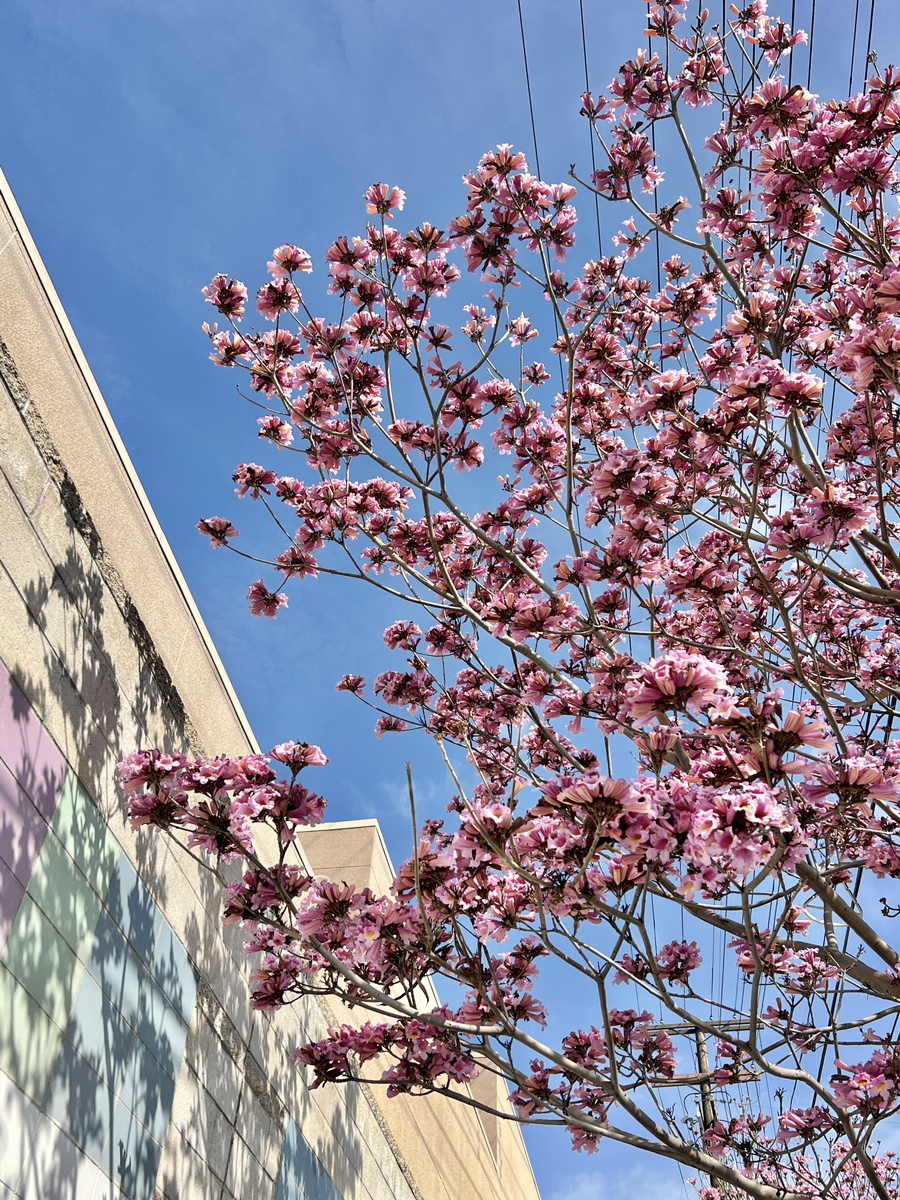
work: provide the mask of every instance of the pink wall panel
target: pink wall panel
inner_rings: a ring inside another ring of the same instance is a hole
[[[67,770],[63,756],[45,730],[20,689],[0,661],[0,951],[4,945],[46,834],[48,824],[53,814]]]
[[[47,822],[51,819],[67,769],[63,756],[45,730],[19,687],[11,678],[4,665],[0,661],[0,758]]]

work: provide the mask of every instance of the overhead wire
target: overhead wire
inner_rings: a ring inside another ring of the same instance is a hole
[[[791,0],[791,15],[790,24],[791,34],[795,33],[796,23],[796,0]],[[792,52],[789,58],[788,75],[788,87],[791,88],[792,84],[793,69],[794,63],[794,56]]]
[[[579,0],[580,21],[582,42],[583,60],[585,80],[585,91],[590,94],[590,83],[584,7],[584,0]],[[594,203],[596,220],[598,244],[598,254],[602,256],[602,236],[599,195],[594,191]],[[596,171],[596,156],[593,125],[589,122],[589,135],[591,160],[592,180]]]
[[[853,80],[857,39],[859,18],[860,0],[855,0],[855,9],[853,35],[852,40],[850,58],[850,71],[848,89],[848,94],[852,95],[853,91]]]
[[[872,52],[872,44],[874,27],[876,0],[871,0],[870,7],[870,13],[867,38],[866,61],[866,67],[868,67]],[[864,86],[866,81],[864,78]]]
[[[525,29],[522,0],[517,0],[517,5],[527,94],[533,142],[535,170],[539,179],[543,179],[540,163],[536,125]],[[565,374],[561,355],[557,355],[561,390],[566,392]],[[560,334],[560,324],[555,303],[553,309],[554,325],[558,341]]]
[[[531,83],[522,4],[522,0],[517,0],[518,13],[527,93],[535,158],[535,166],[538,177],[542,178],[539,155],[534,108]]]

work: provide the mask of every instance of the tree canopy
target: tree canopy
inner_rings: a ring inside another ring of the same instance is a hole
[[[286,742],[266,756],[192,761],[177,753],[137,751],[120,768],[132,822],[169,831],[212,864],[241,864],[225,893],[224,919],[246,928],[255,1007],[275,1008],[312,992],[339,996],[361,1015],[295,1055],[319,1083],[366,1078],[397,1092],[440,1090],[477,1105],[462,1085],[483,1070],[510,1083],[513,1119],[565,1125],[580,1150],[612,1137],[675,1160],[696,1173],[702,1196],[897,1198],[900,1162],[879,1146],[879,1131],[900,1109],[900,960],[890,925],[900,910],[883,894],[900,873],[900,621],[898,366],[900,359],[900,225],[896,207],[900,77],[874,63],[861,94],[823,102],[789,76],[790,50],[804,39],[755,0],[722,26],[685,20],[685,0],[649,4],[648,47],[622,66],[606,97],[582,96],[599,166],[559,184],[536,179],[520,151],[499,145],[465,177],[465,211],[443,229],[424,222],[402,235],[403,191],[380,182],[367,190],[364,232],[338,238],[327,252],[328,300],[322,317],[301,288],[314,263],[297,245],[276,248],[250,322],[246,287],[223,273],[204,290],[218,321],[206,327],[216,364],[245,373],[261,441],[294,456],[296,476],[247,461],[234,474],[238,495],[268,508],[279,544],[249,592],[251,612],[273,618],[288,601],[282,586],[325,572],[372,584],[395,598],[400,612],[383,637],[403,661],[372,683],[348,674],[338,686],[377,708],[377,733],[422,730],[437,743],[452,781],[449,819],[416,821],[416,845],[387,896],[308,876],[294,848],[298,828],[322,820],[325,802],[300,781],[301,770],[326,761],[318,747]],[[611,249],[574,269],[578,192],[621,213]],[[550,1037],[541,983],[552,959],[584,1001],[584,1026]],[[237,550],[231,517],[199,522],[214,547]],[[431,979],[452,981],[454,1003],[434,1004]]]

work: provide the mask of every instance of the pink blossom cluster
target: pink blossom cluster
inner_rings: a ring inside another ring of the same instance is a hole
[[[896,1111],[900,1096],[900,1058],[894,1046],[887,1046],[882,1050],[878,1050],[864,1063],[851,1066],[837,1059],[838,1073],[833,1083],[834,1094],[838,1104],[842,1109],[859,1111],[864,1113]]]
[[[283,842],[292,842],[298,826],[321,823],[326,801],[300,784],[297,775],[307,766],[324,766],[328,761],[318,746],[291,742],[277,745],[268,756],[256,754],[233,759],[190,760],[180,754],[166,754],[153,750],[132,752],[118,767],[118,782],[127,799],[127,808],[132,828],[150,825],[165,830],[176,829],[188,831],[187,844],[228,861],[254,853],[253,824],[271,825]],[[290,780],[279,780],[270,759],[286,766],[290,772]]]
[[[367,1023],[361,1028],[347,1025],[330,1032],[328,1039],[296,1051],[295,1061],[311,1066],[314,1076],[314,1087],[324,1083],[356,1079],[356,1063],[364,1063],[378,1056],[393,1060],[381,1076],[390,1097],[405,1093],[420,1094],[433,1090],[437,1084],[465,1083],[477,1075],[477,1068],[470,1056],[461,1050],[458,1040],[453,1034],[445,1033],[424,1022],[411,1021],[378,1026]]]

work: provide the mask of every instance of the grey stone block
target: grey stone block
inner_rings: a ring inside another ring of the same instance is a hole
[[[106,995],[101,990],[95,979],[87,973],[82,979],[65,1032],[68,1039],[98,1075],[115,1091],[123,1078],[124,1068],[135,1039],[132,1028]]]
[[[103,1165],[104,1149],[108,1141],[114,1098],[113,1093],[87,1061],[79,1054],[70,1041],[65,1040],[55,1066],[44,1102],[45,1111],[67,1131],[77,1146],[98,1165]]]
[[[141,991],[147,976],[146,970],[107,913],[101,913],[87,966],[88,973],[98,984],[103,994],[134,1029],[139,1021]]]
[[[150,966],[152,974],[163,992],[177,1010],[185,1023],[190,1024],[196,1000],[198,983],[197,974],[185,950],[169,925],[164,920],[160,925]]]
[[[184,1051],[187,1034],[187,1028],[178,1012],[169,1002],[153,981],[148,978],[142,994],[141,1009],[136,1032],[141,1040],[172,1079],[177,1079]]]
[[[122,854],[116,865],[105,900],[105,905],[111,916],[127,938],[139,958],[148,966],[152,964],[155,945],[162,923],[162,917],[157,906],[126,858]]]

